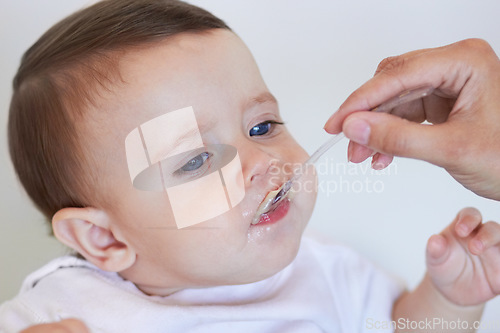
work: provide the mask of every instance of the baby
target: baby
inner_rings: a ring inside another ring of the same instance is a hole
[[[76,332],[82,329],[81,323],[73,321],[51,324],[66,318],[79,318],[91,332],[348,332],[420,329],[430,331],[421,324],[427,319],[463,320],[467,332],[481,315],[483,304],[500,292],[500,227],[494,223],[482,224],[480,214],[474,209],[463,209],[449,227],[429,240],[427,251],[428,273],[414,292],[404,293],[399,283],[346,248],[301,237],[314,207],[316,192],[303,189],[281,202],[275,210],[264,214],[257,213],[266,195],[290,177],[285,167],[301,163],[308,157],[283,125],[276,100],[268,90],[247,47],[222,21],[204,10],[176,0],[105,0],[74,14],[50,29],[25,55],[15,81],[9,121],[9,148],[18,177],[34,203],[52,221],[53,235],[80,255],[57,258],[26,279],[18,296],[0,307],[0,332],[35,332],[65,327]],[[188,187],[216,175],[210,186]],[[229,202],[227,210],[220,208],[219,193]],[[301,181],[315,183],[315,175],[308,172]],[[158,167],[158,178],[147,173]],[[216,193],[216,184],[222,184],[223,192]],[[135,180],[145,174],[145,184]]]

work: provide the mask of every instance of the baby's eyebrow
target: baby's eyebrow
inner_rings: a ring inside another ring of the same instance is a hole
[[[269,92],[267,91],[262,93],[255,97],[250,98],[248,102],[245,105],[244,110],[247,110],[252,108],[256,106],[256,105],[268,103],[275,104],[277,105],[278,103],[277,99]]]

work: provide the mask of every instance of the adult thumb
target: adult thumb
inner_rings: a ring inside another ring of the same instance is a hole
[[[343,131],[346,137],[355,142],[378,152],[390,155],[420,159],[444,167],[448,166],[450,151],[453,147],[453,137],[450,132],[450,126],[445,123],[437,125],[428,125],[415,123],[393,115],[373,112],[356,112],[349,116],[343,123]]]

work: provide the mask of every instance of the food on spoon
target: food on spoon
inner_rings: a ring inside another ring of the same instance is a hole
[[[273,203],[273,201],[277,193],[280,191],[281,187],[276,190],[272,191],[269,192],[259,206],[257,210],[256,215],[259,216],[264,213],[268,212],[271,207]]]

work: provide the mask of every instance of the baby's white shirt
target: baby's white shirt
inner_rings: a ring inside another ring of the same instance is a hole
[[[290,265],[272,277],[251,284],[182,290],[166,297],[148,296],[138,290],[134,284],[121,278],[118,274],[103,271],[86,261],[70,256],[57,258],[27,277],[17,297],[0,306],[0,332],[16,332],[34,324],[52,322],[71,317],[83,320],[92,332],[162,332],[228,332],[247,333],[295,332],[306,333],[313,332],[344,333],[367,332],[384,332],[376,327],[390,322],[393,303],[403,290],[401,283],[359,256],[353,251],[343,246],[323,243],[309,238],[303,238],[298,255]]]

